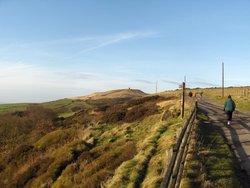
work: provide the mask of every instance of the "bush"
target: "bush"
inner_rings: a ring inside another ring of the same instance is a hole
[[[22,187],[31,179],[40,175],[47,170],[48,166],[53,162],[53,159],[51,158],[45,158],[40,160],[38,160],[29,167],[26,171],[15,178],[14,185],[17,187]]]
[[[143,104],[147,102],[148,104],[148,102],[152,102],[156,103],[154,102],[165,100],[165,98],[157,95],[155,96],[149,96],[137,99],[132,99],[132,100],[128,102],[128,106],[133,106]]]
[[[23,158],[32,152],[34,147],[30,145],[23,144],[23,145],[18,146],[7,155],[5,157],[3,160],[4,163],[7,164],[13,161],[19,161],[23,160]]]
[[[66,143],[74,137],[75,135],[76,130],[72,128],[68,128],[70,129],[62,129],[56,130],[47,134],[40,139],[35,145],[37,147],[41,149],[47,149],[53,147],[55,148]]]
[[[134,156],[136,152],[136,148],[134,142],[126,142],[123,140],[104,146],[99,146],[95,148],[90,151],[85,151],[78,157],[76,162],[68,166],[63,172],[60,178],[55,183],[55,187],[62,187],[66,182],[68,186],[72,187],[75,185],[82,187],[87,187],[91,188],[100,187],[100,183],[106,180],[107,177],[123,162],[130,159]]]

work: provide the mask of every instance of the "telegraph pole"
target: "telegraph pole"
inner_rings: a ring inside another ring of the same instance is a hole
[[[184,112],[185,108],[184,103],[185,105],[185,82],[183,82],[182,85],[182,103],[181,112],[182,120],[184,117]]]
[[[224,98],[224,62],[222,62],[222,98]]]
[[[158,81],[156,79],[156,95],[158,91]]]

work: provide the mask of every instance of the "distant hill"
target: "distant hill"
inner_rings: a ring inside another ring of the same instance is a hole
[[[113,90],[104,92],[99,92],[95,93],[85,96],[80,96],[71,98],[69,99],[78,100],[94,100],[107,99],[124,98],[133,98],[142,97],[148,95],[140,90],[136,89],[121,89],[117,90]]]

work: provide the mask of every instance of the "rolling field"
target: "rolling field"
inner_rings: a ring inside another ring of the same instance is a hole
[[[29,104],[25,103],[21,103],[17,104],[0,104],[0,113],[10,112],[21,111],[26,109]]]
[[[224,93],[224,98],[220,97],[222,96],[222,90],[221,88],[205,89],[201,90],[204,92],[204,96],[208,98],[208,99],[212,101],[223,105],[228,95],[231,95],[233,99],[236,103],[236,108],[242,111],[250,111],[250,87],[235,87],[231,88],[225,88]]]
[[[33,105],[25,104],[15,106],[11,106],[11,111],[8,110],[0,114],[0,147],[1,151],[0,160],[0,187],[101,187],[140,187],[159,187],[169,160],[171,147],[174,143],[182,125],[182,120],[180,116],[180,91],[162,93],[158,95],[148,95],[138,96],[138,92],[126,91],[127,98],[120,97],[121,93],[115,97],[84,99],[65,99],[52,102]],[[190,104],[188,101],[186,110],[188,113]]]
[[[65,99],[39,104],[22,104],[0,105],[0,147],[1,151],[0,158],[0,187],[7,187],[105,187],[159,187],[171,156],[171,151],[182,128],[183,121],[180,117],[181,95],[180,90],[164,92],[157,95],[149,95],[133,90],[125,91],[126,98],[122,96],[122,90],[96,94],[78,99]],[[197,159],[195,152],[189,162],[190,169],[186,173],[183,186],[189,187],[195,184],[199,188],[204,182],[200,175],[193,171],[193,165],[201,165],[203,159]],[[225,88],[225,95],[230,93],[234,98],[239,109],[249,110],[247,102],[248,96],[236,95],[239,88]],[[213,152],[210,147],[210,141],[215,140],[213,131],[205,127],[199,127],[200,135],[203,139],[207,136],[207,143],[203,143],[203,152]],[[204,97],[214,102],[222,104],[226,100],[221,98],[219,89],[191,90],[204,93]],[[194,103],[193,98],[186,97],[185,119]],[[223,155],[230,155],[228,149],[217,151],[215,147],[215,153],[224,152]],[[224,142],[219,135],[215,135],[220,145]],[[228,164],[229,168],[235,168],[230,164],[231,157],[229,161],[222,161]],[[214,184],[218,178],[215,173],[213,182],[207,183]],[[211,168],[215,167],[211,162]],[[196,173],[197,177],[192,177]],[[233,181],[237,182],[236,177]]]

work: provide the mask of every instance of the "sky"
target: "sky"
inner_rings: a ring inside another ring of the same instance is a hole
[[[229,0],[212,0],[208,1],[198,0],[181,0],[177,1],[169,0],[64,0],[0,0],[0,103],[35,102],[44,102],[69,97],[86,95],[91,93],[115,89],[131,88],[143,90],[148,93],[155,93],[156,80],[158,84],[158,91],[176,89],[186,76],[187,82],[187,87],[221,87],[221,63],[225,62],[225,86],[241,86],[250,85],[249,71],[250,67],[250,1],[244,0],[235,1]]]

